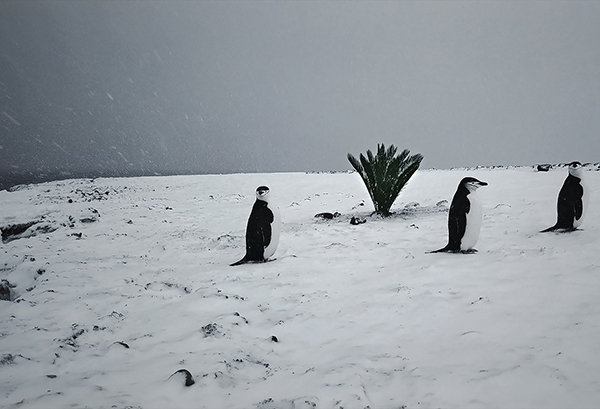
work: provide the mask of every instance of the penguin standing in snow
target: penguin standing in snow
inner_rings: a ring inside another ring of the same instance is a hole
[[[246,232],[246,254],[242,259],[235,263],[231,264],[231,266],[239,265],[251,262],[264,262],[275,253],[278,244],[280,231],[280,216],[279,209],[270,202],[270,192],[268,186],[259,186],[256,191],[256,200],[254,204],[248,220]]]
[[[557,221],[555,225],[540,232],[548,232],[557,230],[572,231],[576,230],[582,223],[587,207],[588,190],[585,186],[583,179],[583,169],[580,162],[575,161],[569,164],[568,171],[568,175],[559,193],[557,203]]]
[[[449,240],[448,244],[442,248],[431,252],[431,253],[446,252],[452,252],[473,253],[477,251],[473,248],[477,242],[481,228],[483,212],[481,203],[476,193],[477,189],[482,186],[487,186],[487,183],[472,177],[465,177],[460,182],[451,203],[448,220]]]

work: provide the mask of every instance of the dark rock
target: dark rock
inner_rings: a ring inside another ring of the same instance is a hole
[[[0,300],[8,301],[12,301],[11,288],[15,287],[6,280],[4,278],[0,283]]]
[[[536,169],[541,172],[545,172],[549,171],[552,167],[552,165],[550,164],[539,164]]]
[[[201,328],[201,332],[204,334],[204,337],[213,336],[219,335],[219,327],[216,323],[212,323],[206,325]]]
[[[319,213],[314,216],[315,218],[330,219],[332,219],[340,216],[342,215],[338,212],[331,213],[327,212],[322,212],[324,213]]]
[[[184,375],[185,379],[185,386],[187,387],[191,386],[195,384],[195,382],[191,373],[191,372],[186,369],[179,369],[168,378],[170,378],[174,376],[175,375],[180,374]]]
[[[353,216],[350,221],[350,224],[353,225],[358,225],[362,224],[367,222],[366,221],[365,219],[361,219]]]
[[[15,356],[11,354],[2,354],[4,355],[0,356],[0,365],[7,365],[14,364],[14,362]]]
[[[2,242],[5,243],[18,239],[20,235],[30,228],[32,226],[40,222],[38,221],[32,221],[30,222],[17,224],[5,226],[0,228],[2,237]]]

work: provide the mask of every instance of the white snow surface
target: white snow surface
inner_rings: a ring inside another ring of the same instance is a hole
[[[313,174],[298,173],[86,179],[31,185],[14,192],[0,191],[0,227],[39,221],[16,239],[1,244],[0,278],[11,284],[12,301],[0,301],[0,408],[337,408],[597,408],[600,401],[600,217],[593,193],[583,229],[570,233],[538,233],[556,222],[556,198],[567,173],[565,167],[537,173],[531,168],[418,170],[395,202],[392,218],[374,216],[367,191],[357,173]],[[461,178],[471,175],[490,184],[479,190],[484,216],[476,254],[425,254],[447,244],[447,207]],[[244,231],[257,186],[267,183],[282,212],[282,230],[275,262],[229,267],[244,255]],[[587,170],[585,177],[591,190],[600,188],[600,172]],[[313,217],[316,213],[338,211],[342,215],[329,221]],[[191,372],[195,384],[186,387],[183,374],[172,375],[182,368]],[[366,220],[365,224],[350,225],[351,216]]]

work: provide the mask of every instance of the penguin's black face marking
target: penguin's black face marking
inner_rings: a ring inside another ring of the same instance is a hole
[[[256,189],[256,193],[257,199],[264,200],[267,195],[268,195],[270,191],[268,187],[266,186],[260,186]]]
[[[580,178],[583,171],[583,168],[581,163],[577,161],[574,161],[569,164],[568,168],[569,174],[574,176]]]
[[[481,181],[473,177],[466,177],[461,180],[460,185],[465,187],[470,192],[472,192],[478,189],[479,187],[488,185],[488,183],[486,182]]]

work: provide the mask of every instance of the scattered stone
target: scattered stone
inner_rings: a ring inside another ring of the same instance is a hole
[[[14,362],[15,356],[11,354],[2,354],[4,355],[0,356],[0,365],[7,365],[14,364]]]
[[[97,221],[100,216],[99,211],[91,207],[86,210],[88,211],[83,212],[79,220],[82,223],[92,223]]]
[[[64,339],[58,339],[61,343],[60,348],[64,348],[65,345],[70,347],[77,352],[79,345],[77,339],[87,331],[83,328],[79,328],[79,324],[75,323],[71,327],[72,331],[72,335]]]
[[[552,165],[550,164],[539,164],[536,169],[537,169],[538,172],[548,172],[552,167]]]
[[[12,301],[11,288],[12,288],[16,287],[8,281],[4,279],[2,279],[0,283],[0,300],[7,301]]]
[[[276,342],[276,343],[279,342],[278,338],[274,335],[271,336],[271,341]]]
[[[353,225],[358,225],[362,224],[367,222],[366,221],[365,219],[361,219],[353,216],[350,221],[350,224]]]
[[[211,336],[215,336],[219,334],[220,333],[219,328],[219,327],[216,323],[212,323],[206,325],[201,328],[201,332],[203,333],[205,338]]]
[[[92,189],[90,188],[86,189],[82,188],[78,188],[70,192],[76,196],[77,196],[76,201],[79,202],[86,202],[97,201],[108,200],[110,192],[108,191],[101,191],[96,188]],[[73,203],[75,200],[69,197],[68,200],[69,203]]]
[[[248,319],[240,315],[239,312],[235,312],[234,315],[235,316],[239,317],[244,320],[245,323],[248,324],[249,324],[249,323]]]
[[[341,213],[337,212],[332,213],[328,212],[322,212],[324,213],[319,213],[314,216],[315,218],[330,219],[332,219],[341,216]]]
[[[191,386],[195,384],[195,382],[191,373],[191,372],[186,369],[179,369],[169,377],[169,379],[174,376],[178,374],[182,374],[185,378],[185,386],[187,387]]]

